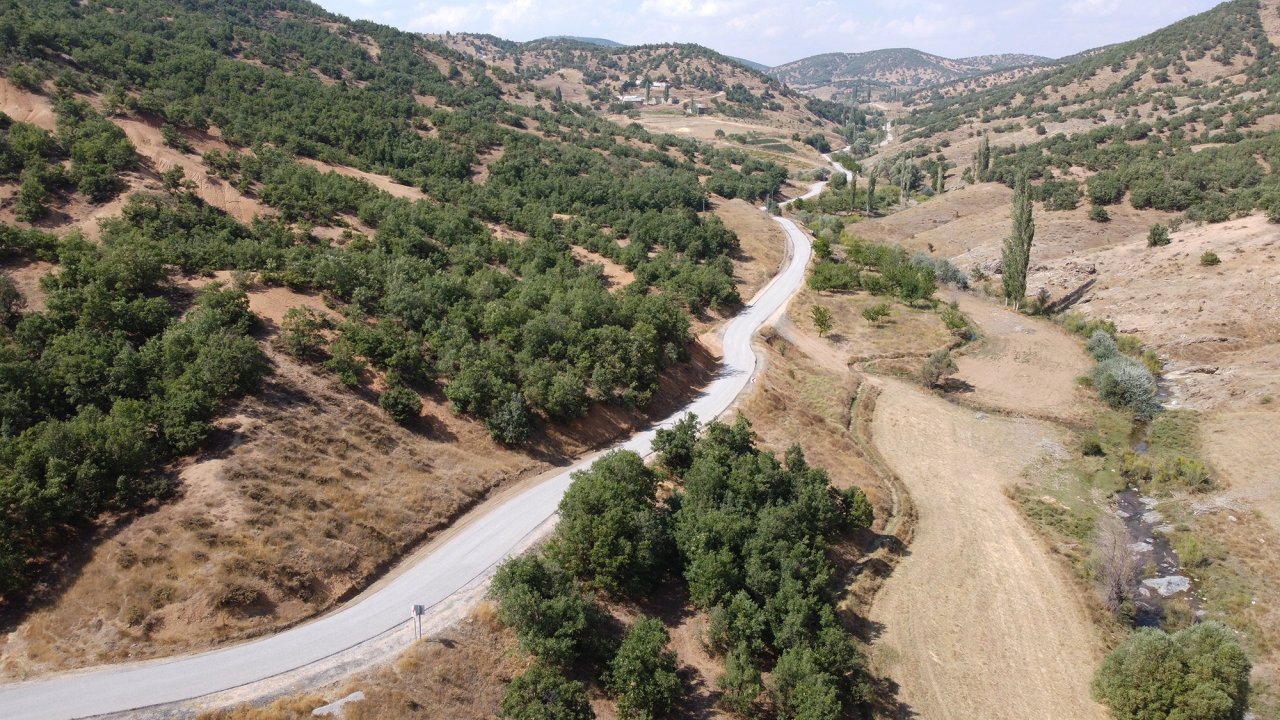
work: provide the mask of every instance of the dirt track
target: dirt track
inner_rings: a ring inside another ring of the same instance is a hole
[[[872,650],[877,669],[899,685],[898,699],[910,717],[1002,720],[1106,718],[1104,710],[1090,699],[1089,680],[1102,651],[1084,607],[1075,599],[1078,589],[1027,526],[1004,492],[1026,466],[1062,442],[1052,425],[1036,421],[984,417],[896,381],[886,379],[873,424],[874,440],[890,466],[900,475],[918,507],[918,524],[909,554],[885,583],[870,612],[870,620],[884,629]]]

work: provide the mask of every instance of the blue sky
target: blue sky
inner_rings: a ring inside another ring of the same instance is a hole
[[[855,52],[890,47],[911,47],[951,57],[1008,52],[1023,52],[1058,57],[1093,47],[1132,39],[1218,4],[1218,0],[950,0],[702,0],[318,0],[331,11],[419,32],[482,32],[522,41],[550,35],[571,35],[603,37],[626,43],[695,42],[729,54],[772,65],[823,52]]]

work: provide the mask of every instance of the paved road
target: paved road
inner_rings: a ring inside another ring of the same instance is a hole
[[[404,623],[413,604],[430,605],[444,601],[488,572],[554,513],[573,473],[591,466],[592,457],[515,496],[468,525],[432,553],[375,592],[324,617],[276,635],[214,651],[165,660],[103,667],[53,678],[0,686],[0,718],[7,720],[71,718],[125,711],[189,699],[245,685],[308,665],[362,643]],[[723,342],[724,359],[720,373],[698,398],[657,426],[668,427],[691,411],[702,419],[715,418],[727,409],[749,382],[757,366],[751,338],[800,289],[811,254],[810,240],[790,219],[774,218],[785,230],[790,248],[785,268],[726,326]],[[656,427],[636,434],[615,447],[649,455]]]

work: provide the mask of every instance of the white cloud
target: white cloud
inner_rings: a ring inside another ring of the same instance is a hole
[[[1120,5],[1120,0],[1072,0],[1066,4],[1066,11],[1072,14],[1099,17],[1108,16],[1116,12]]]
[[[478,18],[477,9],[472,7],[448,5],[436,8],[432,11],[413,18],[408,25],[409,29],[430,32],[440,32],[457,30],[470,24]]]
[[[653,12],[667,17],[680,19],[720,17],[740,9],[733,3],[722,0],[644,0],[640,8],[642,12]]]

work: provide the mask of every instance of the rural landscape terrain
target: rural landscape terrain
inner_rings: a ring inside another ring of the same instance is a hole
[[[0,717],[584,719],[588,718],[1280,720],[1280,0],[1231,0],[1143,37],[1061,58],[996,53],[955,59],[906,48],[824,54],[770,67],[692,44],[629,45],[560,35],[522,42],[467,32],[420,34],[334,14],[304,0],[0,0]]]

